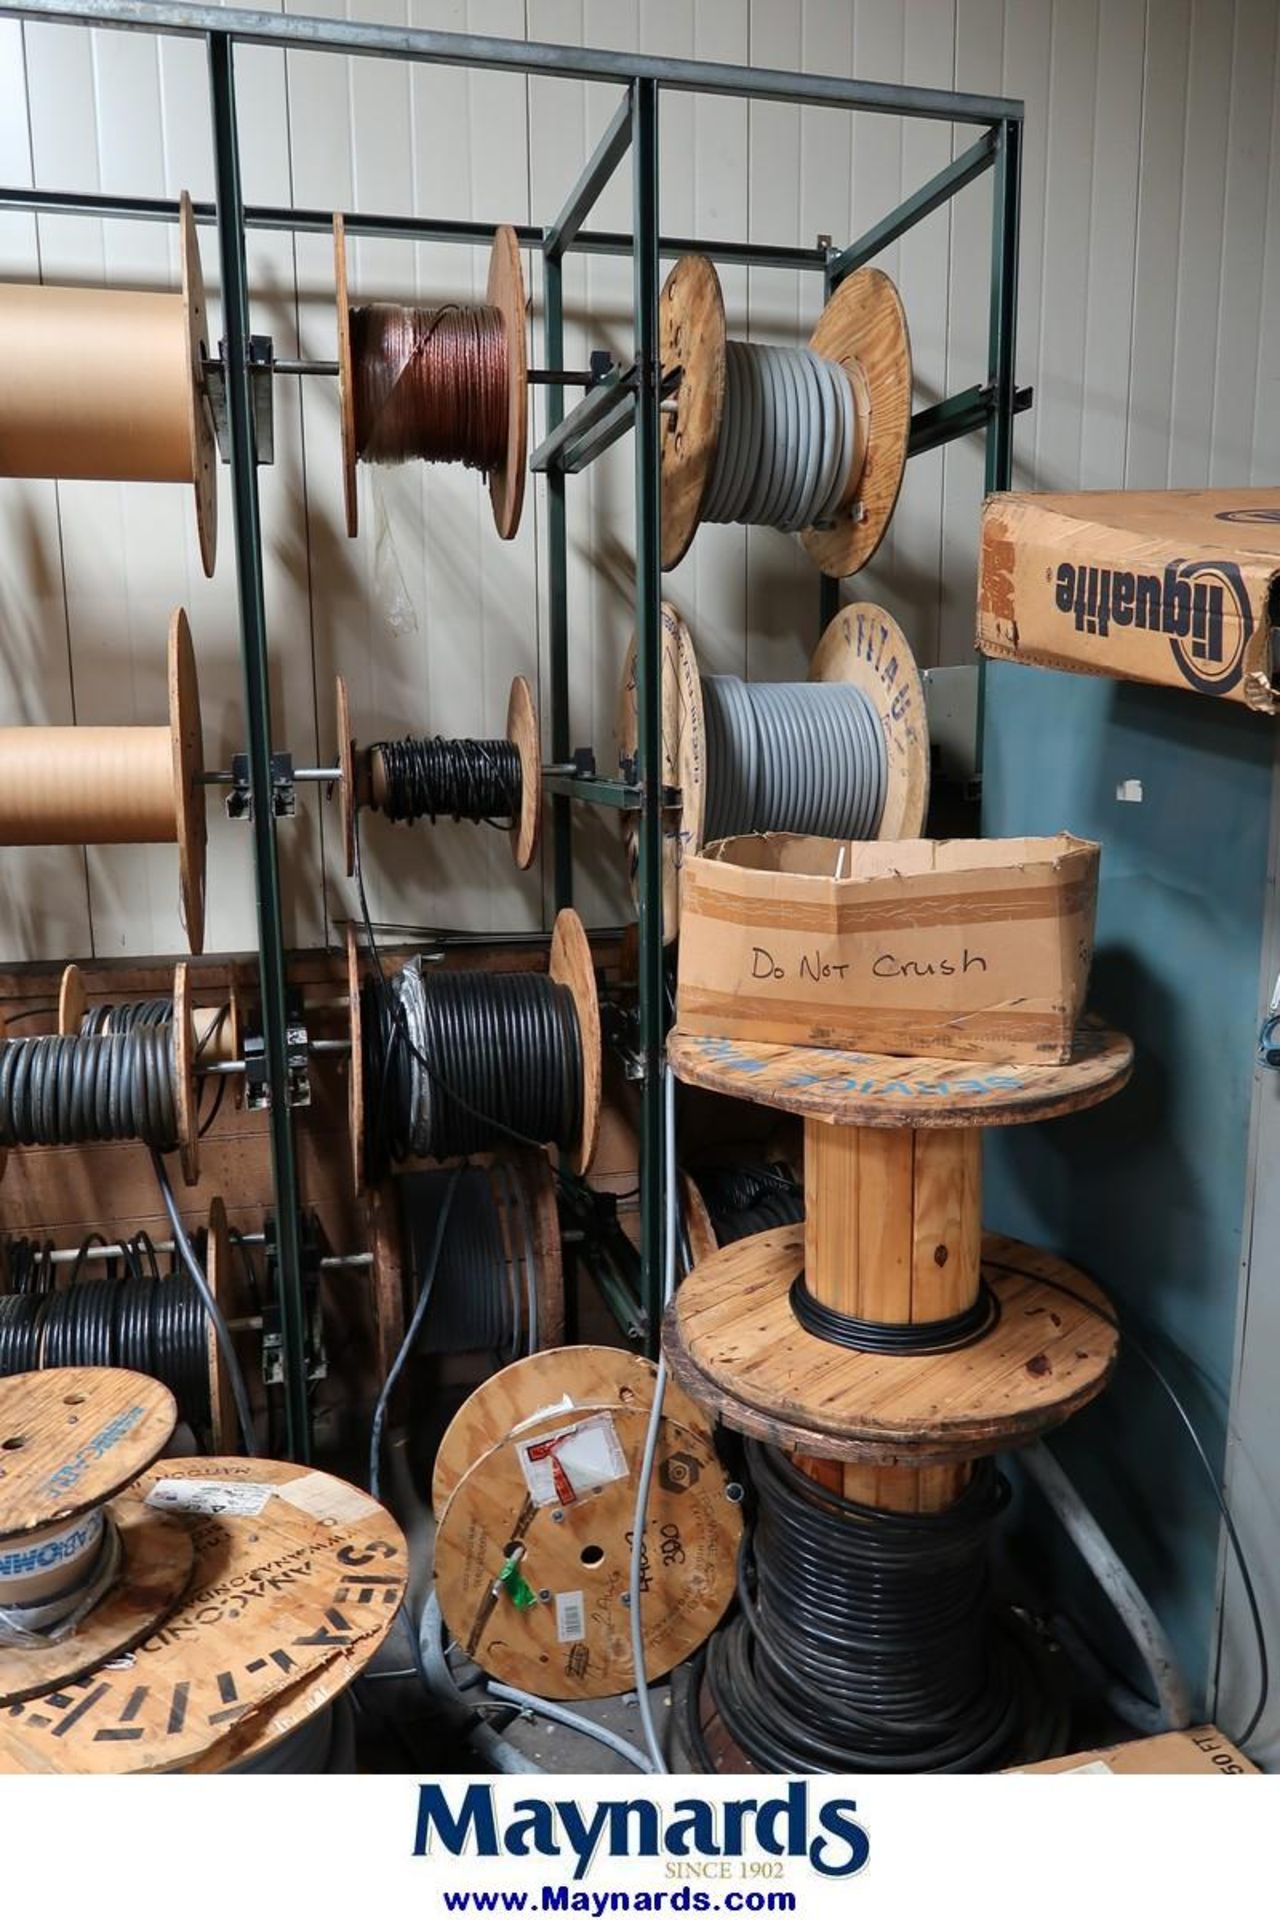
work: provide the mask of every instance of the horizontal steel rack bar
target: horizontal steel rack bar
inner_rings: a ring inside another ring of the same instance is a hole
[[[22,5],[0,4],[0,14],[41,16],[67,23],[187,36],[228,35],[238,42],[595,81],[649,80],[669,89],[956,122],[991,123],[1023,117],[1023,103],[996,97],[830,76],[414,28],[352,20],[281,14],[167,0],[24,0]]]
[[[176,199],[98,194],[73,194],[25,187],[0,187],[0,207],[16,211],[176,223],[180,207]],[[668,258],[696,251],[724,265],[748,265],[764,269],[824,271],[828,256],[824,247],[799,247],[670,236],[659,239],[659,251]],[[412,243],[490,245],[496,223],[343,212],[348,236],[405,240]],[[328,235],[333,227],[331,210],[249,205],[244,212],[246,229]],[[596,256],[631,257],[633,237],[621,231],[579,231],[567,251]],[[541,250],[549,230],[512,222],[520,246]],[[213,203],[194,202],[193,212],[197,225],[216,225]]]

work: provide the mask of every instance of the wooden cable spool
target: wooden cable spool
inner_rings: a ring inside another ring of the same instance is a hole
[[[260,1759],[345,1690],[374,1657],[394,1624],[409,1574],[405,1539],[391,1516],[365,1493],[321,1471],[266,1459],[201,1458],[164,1461],[144,1475],[132,1492],[187,1535],[195,1554],[195,1578],[164,1630],[136,1646],[127,1671],[99,1666],[65,1694],[46,1692],[5,1715],[0,1725],[0,1773],[217,1771]]]
[[[206,819],[203,750],[197,672],[186,612],[178,608],[171,617],[168,642],[169,724],[157,726],[0,727],[0,845],[177,844],[182,911],[192,953],[203,949],[205,905]]]
[[[142,1643],[172,1612],[189,1586],[195,1559],[193,1542],[181,1526],[141,1504],[133,1484],[169,1442],[177,1415],[172,1395],[159,1383],[136,1373],[95,1367],[60,1369],[0,1379],[0,1560],[35,1561],[49,1553],[52,1570],[45,1578],[51,1594],[66,1582],[51,1558],[58,1532],[102,1510],[120,1531],[121,1563],[113,1585],[68,1638],[38,1647],[0,1647],[0,1706],[8,1706],[56,1690]]]
[[[880,269],[864,267],[849,275],[830,296],[808,343],[814,354],[843,367],[852,387],[857,433],[842,496],[831,523],[801,532],[802,545],[824,573],[842,578],[866,566],[884,537],[898,497],[908,449],[912,395],[911,352],[905,313],[893,282]],[[722,292],[714,265],[703,255],[690,254],[677,261],[661,291],[659,313],[662,376],[680,373],[672,411],[663,411],[661,445],[662,567],[670,570],[683,558],[695,536],[711,486],[725,407],[727,330]]]
[[[507,356],[507,424],[505,457],[488,475],[492,512],[502,539],[512,539],[519,527],[523,502],[528,422],[527,316],[523,272],[515,229],[503,224],[495,230],[490,256],[485,304],[498,310],[503,319]],[[355,396],[356,374],[348,282],[344,216],[339,212],[333,217],[340,400],[347,535],[354,537],[358,529],[357,463],[366,459],[358,438]]]
[[[852,1497],[883,1505],[950,1504],[975,1457],[1027,1441],[1059,1423],[1101,1391],[1114,1365],[1119,1342],[1102,1296],[1091,1281],[1057,1257],[981,1234],[981,1129],[1052,1118],[1091,1106],[1122,1089],[1132,1068],[1132,1043],[1103,1027],[1086,1025],[1067,1065],[999,1065],[894,1058],[671,1036],[668,1055],[676,1075],[691,1084],[802,1115],[805,1126],[806,1223],[753,1236],[717,1253],[689,1275],[667,1317],[663,1338],[674,1372],[686,1389],[741,1431],[809,1458],[850,1463],[843,1489]],[[885,1327],[937,1322],[973,1308],[984,1279],[999,1305],[999,1317],[972,1341],[953,1350],[914,1354],[855,1351],[809,1332],[796,1317],[791,1289],[801,1271],[811,1296],[824,1307]],[[1101,1307],[1098,1313],[1048,1284],[1056,1280]],[[929,1481],[917,1477],[920,1468],[944,1470]]]
[[[217,527],[216,444],[203,382],[208,339],[205,298],[192,204],[185,191],[180,198],[179,233],[182,279],[180,293],[11,284],[0,286],[0,360],[6,375],[0,390],[0,474],[16,477],[186,483],[194,487],[198,538],[205,575],[214,572]]]
[[[521,769],[521,800],[518,816],[513,819],[509,836],[514,862],[522,870],[528,870],[535,856],[540,832],[542,771],[538,717],[530,685],[525,677],[517,674],[512,681],[507,708],[506,737],[518,750]],[[386,797],[386,776],[379,749],[375,746],[361,753],[352,737],[349,694],[343,675],[336,676],[336,706],[338,737],[339,801],[342,815],[347,877],[355,874],[357,849],[356,815],[361,806],[382,812]]]
[[[506,1433],[468,1466],[451,1490],[440,1514],[436,1547],[436,1578],[442,1613],[459,1646],[490,1675],[548,1699],[589,1699],[618,1693],[636,1684],[626,1600],[637,1478],[651,1410],[637,1401],[580,1404],[549,1406]],[[704,1642],[731,1601],[742,1521],[739,1507],[702,1422],[692,1428],[663,1413],[645,1529],[645,1584],[641,1619],[647,1679],[669,1672]],[[477,1440],[502,1423],[491,1381],[489,1399],[469,1428]],[[462,1464],[461,1445],[468,1417],[464,1407],[448,1437],[447,1478]],[[638,1396],[644,1389],[619,1360],[620,1384]],[[563,1349],[556,1376],[573,1370],[576,1349]],[[528,1592],[500,1577],[512,1561]],[[597,1358],[590,1369],[604,1391],[612,1384]]]
[[[574,1172],[585,1173],[594,1159],[599,1133],[602,1086],[602,1042],[598,994],[588,938],[578,915],[570,908],[558,913],[551,940],[548,970],[551,978],[569,989],[577,1011],[582,1061],[582,1115],[577,1137],[568,1157]],[[361,982],[359,953],[354,924],[348,924],[346,937],[347,1001],[350,1042],[348,1112],[353,1188],[357,1196],[365,1190],[365,1088],[363,1082],[363,1020],[360,999]]]
[[[929,799],[930,751],[923,685],[910,645],[894,617],[870,602],[844,606],[827,627],[810,664],[809,683],[854,685],[863,693],[881,723],[885,745],[887,786],[878,839],[913,839],[923,832]],[[679,803],[665,809],[663,829],[663,938],[670,944],[679,931],[679,877],[684,858],[704,847],[708,773],[707,738],[700,672],[690,630],[674,605],[662,603],[662,784],[680,793]],[[636,644],[633,637],[627,653],[618,698],[615,727],[620,763],[634,762],[638,743]],[[634,891],[639,859],[639,815],[630,811],[622,816],[629,871]]]

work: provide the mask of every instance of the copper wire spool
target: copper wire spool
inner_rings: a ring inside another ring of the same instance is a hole
[[[438,464],[461,464],[488,475],[494,519],[503,539],[515,536],[522,508],[527,439],[527,374],[525,294],[518,245],[512,228],[498,227],[492,245],[485,303],[473,307],[458,301],[422,308],[394,303],[349,304],[344,217],[334,215],[338,321],[338,349],[347,530],[353,536],[358,527],[357,462],[390,466],[418,458]]]
[[[413,458],[459,463],[488,472],[505,456],[507,416],[507,357],[505,319],[496,308],[450,305],[435,309],[376,304],[351,311],[356,438],[359,459],[394,465]]]

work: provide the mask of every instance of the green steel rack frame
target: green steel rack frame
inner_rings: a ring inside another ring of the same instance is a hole
[[[275,814],[271,806],[273,736],[257,466],[254,452],[246,230],[327,232],[331,211],[245,205],[241,188],[235,80],[236,47],[260,45],[579,79],[623,88],[616,112],[557,218],[549,226],[517,226],[519,242],[543,256],[543,351],[549,374],[564,373],[563,261],[570,252],[629,256],[633,262],[634,361],[618,378],[593,388],[566,417],[562,381],[547,384],[547,436],[531,461],[546,477],[548,509],[550,736],[556,907],[572,903],[574,801],[639,809],[639,1035],[642,1060],[641,1274],[647,1345],[656,1351],[662,1291],[664,960],[661,933],[660,574],[658,293],[660,259],[696,249],[725,264],[821,273],[828,291],[984,173],[994,174],[987,380],[915,415],[909,444],[912,455],[977,431],[985,432],[987,489],[1010,485],[1014,414],[1031,401],[1014,380],[1022,103],[996,97],[628,53],[158,0],[0,0],[0,14],[91,27],[200,38],[208,53],[216,201],[196,206],[197,221],[217,227],[224,309],[225,368],[249,782],[252,800],[261,987],[281,1296],[287,1449],[299,1461],[311,1456],[295,1144],[288,1094],[286,975]],[[659,223],[658,115],[664,90],[929,119],[983,129],[973,144],[859,239],[841,249],[664,236]],[[632,783],[561,772],[571,759],[565,482],[628,431],[634,435],[638,736]],[[177,201],[0,186],[0,208],[175,222]],[[345,218],[349,234],[487,246],[494,230],[486,223],[352,213]],[[631,232],[588,230],[583,223],[628,151],[632,174]],[[823,624],[839,606],[839,583],[822,578],[818,612]]]

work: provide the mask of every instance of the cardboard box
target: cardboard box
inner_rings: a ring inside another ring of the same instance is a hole
[[[686,858],[682,872],[677,1023],[687,1033],[885,1053],[1015,1062],[1067,1060],[1083,1005],[1092,953],[1100,847],[1066,834],[1040,839],[850,842],[771,834],[726,840]]]
[[[1215,1727],[1207,1724],[1186,1730],[1156,1735],[1107,1748],[1091,1750],[1006,1770],[1014,1773],[1041,1774],[1056,1773],[1139,1775],[1166,1774],[1189,1775],[1228,1775],[1257,1774],[1260,1770]]]
[[[1228,491],[1108,492],[990,496],[983,508],[977,645],[992,657],[1184,688],[1274,714],[1278,708],[1273,628],[1280,626],[1280,490],[1245,489]]]

